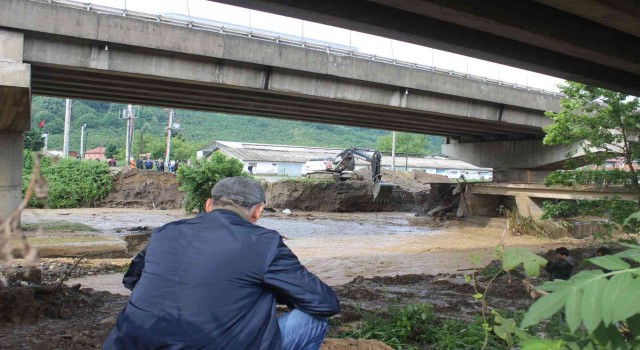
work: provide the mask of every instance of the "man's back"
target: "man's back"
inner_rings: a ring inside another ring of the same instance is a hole
[[[280,349],[280,335],[274,307],[276,295],[282,301],[295,306],[302,311],[318,317],[326,317],[338,312],[339,306],[333,291],[303,267],[282,241],[278,233],[252,224],[231,211],[217,210],[211,213],[202,214],[193,219],[174,222],[164,226],[154,233],[144,255],[144,267],[139,280],[133,276],[135,286],[128,304],[117,322],[115,344],[117,349],[167,349],[190,348],[217,349]]]

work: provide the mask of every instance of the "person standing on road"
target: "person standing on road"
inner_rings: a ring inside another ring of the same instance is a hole
[[[248,167],[248,171],[250,175],[253,175],[253,165],[249,165]]]
[[[302,265],[284,242],[279,232],[256,225],[264,207],[265,195],[260,183],[245,177],[224,178],[215,185],[205,205],[206,211],[193,218],[172,222],[155,230],[146,248],[134,258],[123,280],[123,284],[133,291],[130,298],[103,346],[103,350],[120,349],[261,349],[268,350],[319,349],[327,330],[327,318],[338,313],[340,308],[336,293]],[[277,318],[276,302],[287,305],[291,310]]]

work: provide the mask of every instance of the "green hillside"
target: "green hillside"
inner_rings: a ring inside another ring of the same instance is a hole
[[[208,112],[200,112],[185,110],[176,110],[175,121],[181,124],[179,135],[185,142],[199,146],[218,140],[343,148],[352,147],[374,148],[378,137],[388,134],[386,131],[315,123],[291,121],[272,118],[250,117]],[[126,105],[93,101],[73,100],[70,142],[70,150],[79,150],[81,124],[87,124],[87,149],[110,144],[114,144],[120,148],[124,148],[126,131],[126,121],[119,118]],[[62,150],[65,100],[58,98],[34,96],[32,104],[32,127],[36,127],[41,120],[45,121],[42,131],[49,134],[49,149]],[[139,137],[140,129],[147,137],[160,138],[165,136],[164,131],[168,122],[168,112],[162,108],[154,107],[136,106],[139,118],[135,119],[135,138]],[[441,137],[429,136],[429,153],[440,154]]]

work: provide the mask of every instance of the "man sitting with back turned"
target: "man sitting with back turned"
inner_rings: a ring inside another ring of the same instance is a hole
[[[260,184],[243,176],[220,180],[212,190],[212,198],[206,201],[206,212],[193,218],[172,222],[157,229],[146,248],[134,258],[123,280],[124,286],[132,290],[131,296],[104,345],[103,349],[319,349],[327,329],[326,318],[339,312],[339,303],[334,291],[304,267],[282,240],[278,232],[255,225],[263,210],[265,197]],[[275,306],[277,301],[287,305],[292,310],[277,318]]]

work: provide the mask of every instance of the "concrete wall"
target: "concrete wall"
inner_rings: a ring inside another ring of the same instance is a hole
[[[455,159],[461,160],[479,167],[499,169],[544,169],[549,170],[562,168],[570,150],[569,148],[562,146],[544,146],[541,140],[523,140],[521,141],[508,141],[486,142],[460,143],[446,144],[442,146],[443,153]]]

